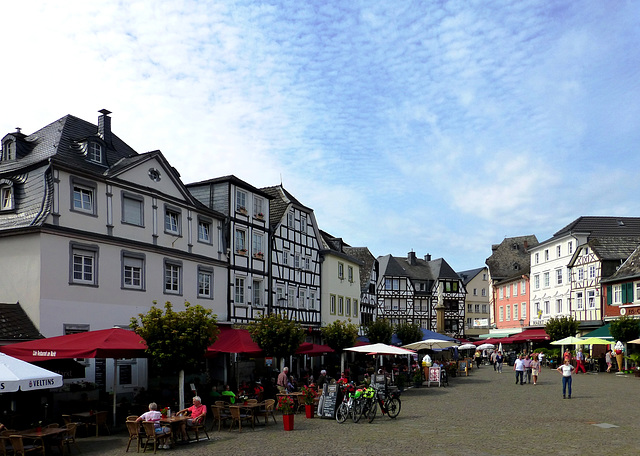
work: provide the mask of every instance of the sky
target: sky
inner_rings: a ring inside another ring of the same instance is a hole
[[[160,149],[186,183],[232,174],[259,188],[281,184],[301,202],[313,209],[320,228],[354,246],[366,246],[375,255],[406,256],[408,252],[445,259],[457,272],[484,266],[493,245],[508,237],[534,234],[542,242],[576,218],[586,215],[640,216],[640,153],[640,4],[635,1],[403,1],[317,0],[232,1],[152,0],[143,1],[85,0],[45,1],[1,2],[0,49],[2,53],[0,127],[1,137],[19,127],[27,135],[68,114],[96,123],[101,109],[111,110],[113,132],[140,153]]]

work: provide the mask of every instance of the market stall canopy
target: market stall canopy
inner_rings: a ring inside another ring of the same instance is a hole
[[[535,341],[539,341],[550,340],[550,336],[546,332],[544,328],[537,328],[533,329],[527,329],[519,333],[511,335],[509,338],[517,342]]]
[[[259,356],[264,354],[262,348],[252,339],[248,330],[244,329],[238,329],[222,326],[220,326],[220,332],[217,339],[207,350],[207,355],[211,356],[220,353],[228,353],[245,354],[249,356]]]
[[[336,351],[327,345],[308,343],[302,343],[298,348],[295,353],[299,355],[316,356],[320,356],[329,353],[335,352]]]
[[[424,340],[405,345],[404,344],[403,348],[415,350],[436,349],[443,349],[460,345],[454,341],[450,341],[439,339],[427,339]]]
[[[600,338],[595,337],[591,337],[580,341],[575,344],[584,345],[608,345],[613,344],[615,343],[611,340],[607,340]]]
[[[604,339],[608,339],[613,340],[613,338],[610,333],[609,329],[610,327],[610,323],[607,323],[607,324],[600,327],[588,333],[583,335],[582,337],[587,338],[592,337],[596,337]]]
[[[55,373],[21,360],[5,354],[0,353],[0,393],[21,391],[29,391],[42,389],[55,388],[63,386],[63,379],[61,375]]]
[[[23,342],[0,347],[0,351],[26,361],[39,361],[66,358],[130,358],[145,357],[146,344],[142,338],[133,331],[119,328],[111,328],[101,330],[91,331]]]
[[[408,355],[416,352],[413,350],[409,350],[404,348],[393,346],[381,343],[372,344],[352,347],[344,349],[347,351],[358,352],[370,354],[385,355]]]
[[[552,345],[574,345],[579,343],[583,341],[584,339],[579,337],[569,336],[564,338],[550,343]]]

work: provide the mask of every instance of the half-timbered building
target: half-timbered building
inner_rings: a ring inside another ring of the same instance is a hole
[[[369,250],[367,247],[357,247],[343,246],[344,252],[360,261],[360,303],[359,322],[361,330],[367,325],[375,319],[377,303],[377,294],[376,289],[377,279],[379,272],[379,266],[378,261]]]
[[[270,196],[235,176],[225,176],[186,185],[192,195],[202,203],[225,216],[225,221],[222,228],[222,245],[229,259],[228,278],[228,293],[227,312],[232,323],[246,323],[255,320],[257,316],[265,311],[270,290],[268,274],[270,253],[269,238],[269,204]]]
[[[282,314],[308,328],[317,329],[321,326],[320,294],[321,280],[321,266],[320,262],[321,236],[313,210],[305,206],[280,185],[260,189],[270,197],[270,232],[271,268],[270,273],[271,291],[268,295],[269,311]]]
[[[609,321],[614,320],[622,316],[628,316],[633,318],[640,319],[640,244],[629,257],[624,262],[617,271],[607,278],[602,279],[603,311],[603,317],[604,321]]]
[[[443,258],[432,260],[430,255],[426,255],[424,259],[417,259],[415,252],[410,252],[406,258],[394,257],[390,255],[379,257],[380,273],[377,285],[377,318],[385,318],[394,325],[404,323],[416,323],[425,329],[436,331],[437,318],[436,307],[440,304],[444,305],[445,332],[454,337],[464,337],[465,301],[466,291],[461,279]]]

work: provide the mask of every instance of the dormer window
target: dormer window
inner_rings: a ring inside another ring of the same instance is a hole
[[[12,182],[5,180],[0,180],[0,211],[10,211],[14,209],[14,199]]]
[[[97,163],[101,163],[103,162],[102,157],[102,145],[97,142],[93,141],[89,143],[88,156],[89,160],[90,160]]]
[[[8,161],[16,159],[16,141],[9,139],[3,143],[2,153],[2,157],[0,157],[1,161]]]

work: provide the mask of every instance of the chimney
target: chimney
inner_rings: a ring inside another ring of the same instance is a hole
[[[523,242],[524,248],[525,253],[528,249],[528,242],[529,241],[525,240]]]
[[[407,262],[411,265],[416,265],[417,263],[416,255],[415,252],[412,251],[408,253]]]
[[[104,140],[107,145],[111,145],[112,143],[111,122],[111,118],[107,116],[112,112],[105,109],[101,109],[103,110],[97,111],[102,114],[99,118],[98,123],[98,135]]]
[[[431,256],[430,254],[426,254],[424,257],[425,261],[429,262],[430,260],[431,262]]]

